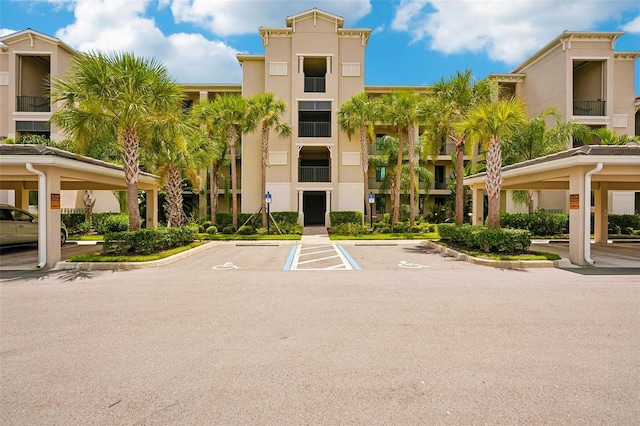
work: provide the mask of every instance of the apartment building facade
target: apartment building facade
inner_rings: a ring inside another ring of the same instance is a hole
[[[227,85],[205,84],[183,84],[186,108],[203,99],[213,99],[223,93],[241,94],[248,97],[261,92],[272,92],[289,105],[284,120],[293,127],[292,135],[283,139],[271,133],[266,185],[272,201],[271,211],[299,211],[300,224],[329,226],[329,212],[333,210],[365,210],[359,142],[338,129],[337,114],[340,105],[352,96],[363,91],[378,97],[401,86],[366,86],[364,82],[365,52],[371,31],[365,28],[345,28],[343,18],[317,9],[312,9],[286,18],[284,27],[258,29],[264,48],[264,54],[240,54],[238,60],[242,67],[242,83]],[[522,97],[534,115],[549,106],[557,106],[564,120],[575,120],[593,127],[607,127],[619,134],[637,134],[639,101],[633,94],[635,63],[639,52],[614,52],[614,42],[622,33],[565,32],[508,74],[493,74],[489,77],[497,80],[510,94]],[[28,29],[0,38],[0,138],[16,138],[25,133],[37,133],[55,140],[62,140],[65,136],[47,122],[56,107],[49,102],[43,82],[47,76],[63,77],[76,51],[58,39]],[[261,156],[259,131],[243,135],[237,162],[240,210],[247,213],[257,213],[261,204]],[[455,149],[451,141],[443,141],[439,156],[424,165],[434,176],[435,183],[430,189],[420,182],[419,212],[424,214],[431,205],[442,204],[450,194],[448,183],[452,175],[450,154]],[[385,167],[369,167],[369,187],[375,198],[374,212],[379,215],[390,210],[389,195],[383,184]],[[544,193],[537,194],[538,206],[566,210],[566,192]],[[228,173],[219,184],[220,211],[230,208]],[[370,154],[380,153],[379,141],[386,134],[393,135],[393,129],[379,125],[370,147]],[[208,195],[204,191],[199,197],[200,213],[206,215]],[[81,205],[81,197],[66,196],[67,203]],[[409,87],[426,95],[429,86]],[[506,199],[504,209],[513,210]],[[208,180],[203,170],[203,182]]]
[[[581,32],[565,31],[507,74],[491,74],[489,77],[499,82],[507,96],[518,96],[526,102],[530,114],[537,115],[550,107],[556,107],[564,122],[572,121],[586,125],[592,129],[607,128],[619,135],[640,135],[640,118],[638,99],[634,96],[635,78],[635,64],[640,52],[619,52],[614,50],[616,40],[624,34],[623,32]],[[640,210],[640,194],[629,191],[611,191],[609,203],[614,213],[632,213]],[[535,195],[537,206],[548,209],[567,211],[568,203],[565,191],[537,191]],[[568,144],[567,149],[588,144],[599,144],[598,137],[588,141],[573,140]],[[503,200],[506,210],[518,210],[506,196]]]

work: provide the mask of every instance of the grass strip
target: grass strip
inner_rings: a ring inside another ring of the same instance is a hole
[[[145,255],[104,255],[100,252],[92,253],[87,253],[73,256],[66,260],[69,262],[142,262],[153,261],[165,258],[188,250],[204,244],[202,241],[197,241],[188,245],[175,248],[156,253]]]

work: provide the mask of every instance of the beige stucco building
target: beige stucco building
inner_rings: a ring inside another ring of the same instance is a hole
[[[338,127],[337,112],[341,104],[355,94],[364,91],[373,95],[383,95],[400,86],[365,86],[365,52],[371,31],[365,28],[347,28],[342,17],[315,8],[286,18],[283,28],[258,28],[264,48],[264,53],[237,55],[242,68],[242,83],[226,85],[208,84],[184,84],[185,108],[202,99],[213,99],[224,92],[250,96],[262,92],[272,92],[289,105],[284,120],[292,126],[293,134],[285,139],[271,134],[266,186],[272,197],[271,211],[298,211],[301,224],[328,224],[328,213],[333,210],[364,210],[364,187],[360,170],[361,158],[357,138],[349,139]],[[511,95],[522,96],[533,115],[550,106],[557,107],[565,120],[575,120],[593,127],[607,127],[619,134],[639,134],[638,98],[634,96],[635,63],[640,52],[615,52],[614,45],[622,32],[564,32],[508,74],[491,74]],[[79,53],[60,40],[29,29],[0,38],[0,138],[16,138],[25,133],[38,133],[59,141],[65,136],[46,123],[56,105],[50,105],[42,82],[49,75],[63,78],[72,56]],[[258,212],[261,202],[261,158],[259,132],[243,135],[237,162],[240,211],[250,213]],[[443,203],[450,193],[447,185],[452,174],[450,155],[454,145],[445,141],[436,160],[425,165],[434,175],[435,185],[428,189],[420,182],[419,213],[425,213],[429,206]],[[381,183],[386,171],[379,167],[369,167],[369,189],[375,196],[375,214],[388,213],[390,204]],[[568,211],[567,191],[541,191],[536,194],[537,206]],[[625,191],[613,196],[608,204],[612,211],[623,205],[625,212],[640,210],[640,193]],[[220,182],[220,211],[229,210],[228,182]],[[199,198],[200,214],[206,214],[208,196],[204,193]],[[381,125],[376,131],[377,139],[393,131]],[[81,197],[69,196],[69,203],[81,206]],[[427,94],[429,86],[409,88]],[[370,144],[370,153],[377,153],[377,141]],[[511,209],[508,197],[504,197],[504,209]]]

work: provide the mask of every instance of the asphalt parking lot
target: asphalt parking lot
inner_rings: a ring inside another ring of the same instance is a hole
[[[640,423],[640,276],[631,274],[590,275],[554,268],[508,270],[476,265],[446,257],[416,243],[384,246],[342,245],[357,270],[291,270],[292,245],[242,246],[226,243],[214,243],[167,266],[129,271],[0,271],[1,394],[0,415],[1,424],[546,424],[636,424]]]

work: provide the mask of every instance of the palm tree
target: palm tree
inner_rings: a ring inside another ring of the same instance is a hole
[[[448,80],[442,79],[433,85],[431,94],[425,106],[425,138],[429,143],[425,144],[422,153],[423,159],[430,155],[435,158],[440,147],[440,141],[449,138],[455,143],[456,164],[455,217],[455,223],[459,226],[463,224],[464,218],[464,192],[463,188],[464,168],[467,132],[456,125],[457,122],[463,119],[469,110],[483,101],[494,99],[498,92],[497,85],[488,80],[476,81],[472,76],[471,69],[463,72],[459,71]]]
[[[409,149],[410,195],[410,225],[413,225],[415,218],[415,192],[413,186],[415,182],[415,161],[416,129],[420,120],[421,106],[421,96],[417,92],[410,90],[396,90],[383,98],[383,121],[394,126],[398,137],[398,146],[397,169],[402,170],[404,142],[404,134],[408,134],[409,145]],[[400,200],[400,184],[401,174],[396,175],[395,191],[392,195],[393,201],[393,209],[392,224],[397,223],[399,218]]]
[[[592,134],[600,138],[601,142],[601,145],[625,145],[628,143],[636,143],[640,142],[640,136],[618,135],[610,129],[606,128],[599,128],[592,131]]]
[[[237,230],[238,222],[237,189],[236,154],[237,143],[243,133],[251,131],[255,128],[255,124],[249,118],[248,114],[249,112],[247,98],[240,96],[227,94],[219,97],[214,101],[215,121],[226,138],[229,149],[230,158],[232,201],[232,226]]]
[[[504,144],[502,152],[503,160],[503,165],[510,165],[540,157],[565,150],[567,145],[567,139],[559,136],[566,134],[558,128],[564,125],[558,121],[561,117],[556,107],[549,107],[543,111],[540,115],[531,117],[524,126],[516,130],[511,136],[508,143]],[[533,198],[534,191],[529,190],[525,191],[516,191],[512,192],[512,199],[515,204],[524,204],[528,206],[529,213],[532,214],[534,209]],[[549,117],[554,119],[556,127],[551,131],[547,130],[547,126],[546,122]]]
[[[210,199],[210,219],[212,223],[216,223],[216,216],[218,204],[218,198],[219,186],[218,181],[221,175],[222,171],[229,163],[227,139],[224,135],[223,129],[217,125],[215,118],[217,115],[215,104],[208,99],[204,99],[195,103],[190,111],[190,120],[198,129],[191,137],[197,141],[203,142],[209,145],[211,152],[211,158],[209,175]]]
[[[501,100],[497,102],[486,101],[471,110],[463,120],[458,124],[460,132],[468,132],[472,141],[482,143],[486,148],[486,171],[487,175],[486,188],[489,200],[488,213],[488,227],[497,230],[500,226],[499,212],[500,206],[500,192],[502,184],[502,177],[501,170],[502,162],[501,145],[502,141],[508,138],[520,127],[526,123],[525,114],[525,103],[519,98],[515,97],[508,100]]]
[[[353,134],[357,132],[359,136],[361,159],[361,163],[364,187],[364,202],[367,218],[372,216],[371,205],[368,201],[369,188],[368,183],[368,173],[369,161],[368,146],[369,140],[375,139],[374,127],[374,123],[378,120],[380,111],[380,103],[378,99],[370,96],[363,92],[355,95],[343,103],[338,110],[338,123],[341,129],[345,132],[350,140]]]
[[[167,226],[181,226],[184,222],[182,183],[185,175],[198,191],[201,185],[201,179],[198,173],[199,169],[210,163],[213,149],[206,139],[190,137],[191,129],[185,132],[181,127],[172,129],[164,129],[160,132],[154,132],[150,154],[150,164],[155,165],[154,172],[162,177],[162,185],[166,192],[166,204]]]
[[[87,140],[98,135],[115,133],[124,151],[123,156],[130,230],[140,230],[140,216],[138,206],[138,189],[140,149],[148,146],[152,129],[172,124],[180,120],[181,110],[182,92],[178,85],[170,78],[165,67],[157,60],[137,57],[130,53],[115,53],[111,55],[100,53],[89,53],[75,56],[70,67],[68,76],[65,80],[54,78],[51,83],[52,87],[52,100],[59,103],[59,109],[52,116],[51,121],[68,133],[82,140]]]
[[[290,125],[282,121],[282,117],[286,111],[287,105],[283,100],[276,99],[275,95],[270,92],[255,94],[249,101],[250,120],[259,125],[261,136],[262,166],[262,199],[261,203],[262,219],[262,227],[267,228],[267,222],[266,201],[264,195],[266,192],[266,172],[268,164],[269,148],[269,136],[271,130],[275,130],[278,135],[285,138],[291,134],[292,130]]]

